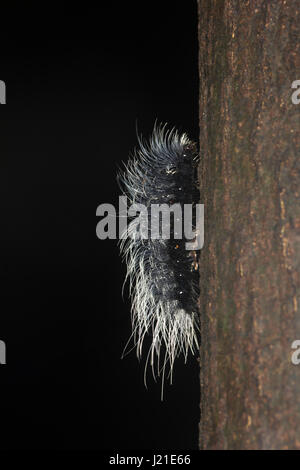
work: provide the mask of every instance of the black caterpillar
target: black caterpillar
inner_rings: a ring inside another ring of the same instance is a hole
[[[170,217],[170,239],[163,239],[161,226],[158,239],[151,238],[151,208],[153,204],[179,205],[181,209],[187,204],[194,206],[200,197],[197,188],[196,168],[198,161],[196,146],[185,134],[180,135],[175,129],[167,130],[166,126],[156,126],[148,143],[139,137],[139,147],[125,166],[125,171],[118,175],[119,183],[130,204],[143,204],[147,209],[146,232],[149,236],[145,239],[135,236],[141,222],[135,217],[129,224],[127,236],[121,240],[120,250],[127,263],[127,277],[130,282],[130,293],[132,301],[132,336],[137,349],[137,354],[140,359],[145,333],[152,333],[152,342],[147,358],[146,366],[150,358],[154,377],[162,371],[164,377],[167,364],[169,363],[171,382],[174,360],[182,352],[186,361],[189,350],[193,353],[198,346],[197,333],[199,323],[197,302],[199,295],[199,287],[197,251],[186,249],[187,238],[176,239],[178,228],[174,219]]]

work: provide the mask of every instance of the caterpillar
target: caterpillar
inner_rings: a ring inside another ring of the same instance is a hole
[[[196,145],[185,134],[181,134],[174,128],[168,129],[166,125],[155,125],[152,135],[148,141],[138,136],[138,146],[132,154],[123,171],[119,172],[117,178],[123,194],[131,205],[147,207],[145,237],[141,236],[141,220],[136,217],[130,221],[127,232],[121,237],[120,252],[127,265],[127,271],[125,282],[129,279],[129,294],[131,298],[131,310],[132,334],[124,350],[132,339],[137,352],[137,358],[141,358],[143,345],[146,334],[151,334],[151,343],[147,356],[144,375],[145,386],[147,365],[150,361],[154,379],[162,374],[162,385],[165,378],[165,372],[168,366],[170,382],[172,383],[174,360],[182,353],[186,363],[189,351],[193,354],[199,347],[198,337],[199,325],[198,301],[199,293],[198,257],[196,250],[186,250],[186,239],[173,217],[169,224],[170,236],[165,239],[162,235],[162,229],[159,224],[158,236],[151,237],[150,229],[155,221],[161,224],[161,216],[151,212],[151,207],[163,206],[183,208],[186,203],[193,207],[200,197],[197,187],[196,169],[198,161]]]

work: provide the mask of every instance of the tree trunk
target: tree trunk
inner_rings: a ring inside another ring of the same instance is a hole
[[[201,341],[200,364],[201,394],[200,449],[300,449],[300,367],[292,363],[292,342],[300,338],[300,202],[300,105],[292,102],[292,83],[300,78],[300,0],[198,0],[199,11],[200,73],[200,164],[199,170],[201,201],[205,206],[205,241],[200,258],[200,283]]]

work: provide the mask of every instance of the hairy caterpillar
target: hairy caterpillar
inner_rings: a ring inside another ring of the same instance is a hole
[[[198,296],[198,264],[196,251],[186,249],[184,236],[180,239],[175,238],[177,234],[174,219],[170,223],[170,239],[163,239],[159,229],[159,237],[145,239],[133,236],[137,228],[137,219],[132,219],[129,225],[127,235],[121,240],[120,250],[127,265],[127,275],[125,281],[129,279],[129,289],[132,302],[132,335],[137,351],[137,357],[141,357],[143,343],[146,333],[152,334],[152,341],[146,361],[145,375],[149,359],[152,369],[154,378],[162,372],[163,384],[167,364],[171,383],[175,357],[182,353],[186,361],[189,350],[193,353],[198,346],[197,331],[199,326],[197,302]],[[125,166],[125,171],[119,173],[118,178],[121,189],[131,204],[142,204],[148,208],[149,228],[151,220],[150,206],[154,204],[179,204],[181,208],[186,204],[194,204],[198,199],[198,191],[196,187],[196,169],[198,158],[195,144],[184,134],[180,135],[175,129],[167,130],[166,125],[155,126],[149,141],[138,138],[139,147]]]

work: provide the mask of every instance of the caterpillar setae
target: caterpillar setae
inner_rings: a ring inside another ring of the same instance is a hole
[[[199,198],[197,186],[196,170],[198,159],[196,145],[184,134],[180,135],[174,128],[169,130],[166,125],[156,125],[148,142],[138,136],[138,145],[123,171],[119,172],[118,179],[121,189],[131,205],[144,205],[147,209],[146,222],[146,237],[141,237],[141,232],[137,235],[137,229],[140,224],[140,219],[134,217],[129,223],[127,233],[121,238],[120,251],[127,264],[127,273],[125,281],[129,278],[129,289],[131,300],[132,338],[137,350],[137,357],[141,358],[144,339],[147,333],[152,335],[150,348],[148,352],[145,369],[145,385],[147,364],[150,361],[154,378],[162,373],[162,385],[164,381],[167,365],[171,384],[175,358],[182,353],[186,362],[189,351],[194,353],[199,346],[197,337],[199,328],[198,307],[198,263],[196,250],[186,250],[186,239],[184,233],[180,238],[174,218],[170,219],[170,238],[163,238],[160,225],[158,237],[151,237],[150,229],[151,223],[151,206],[166,204],[170,207],[178,206],[182,209],[186,203],[193,207]],[[161,222],[161,217],[156,215],[156,221]]]

